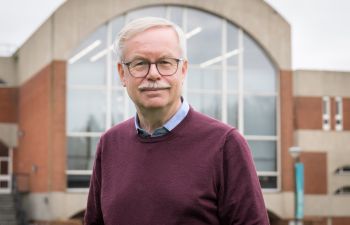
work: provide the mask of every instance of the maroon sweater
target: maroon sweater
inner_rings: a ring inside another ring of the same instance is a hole
[[[246,142],[237,130],[222,123],[197,112],[191,108],[188,114],[182,122],[169,133],[164,136],[155,138],[141,138],[136,133],[133,119],[128,120],[112,128],[103,135],[98,146],[90,187],[84,224],[132,225],[232,225],[268,225],[268,219],[259,183],[249,148]]]

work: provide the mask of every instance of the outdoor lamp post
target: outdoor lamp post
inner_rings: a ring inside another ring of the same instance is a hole
[[[295,209],[294,220],[294,225],[303,225],[304,209],[304,167],[303,163],[300,162],[300,158],[301,148],[297,146],[294,146],[289,148],[289,152],[293,158],[294,162],[294,177],[295,185],[294,200],[295,206],[294,204]]]

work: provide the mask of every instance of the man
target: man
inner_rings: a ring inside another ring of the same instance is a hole
[[[119,34],[116,45],[119,58],[118,69],[121,81],[135,105],[137,112],[135,117],[113,127],[101,137],[92,174],[85,219],[85,224],[134,225],[229,225],[268,225],[268,219],[259,183],[248,145],[236,129],[195,111],[181,96],[182,85],[187,73],[186,46],[185,36],[179,27],[165,19],[148,17],[136,20],[126,25]]]

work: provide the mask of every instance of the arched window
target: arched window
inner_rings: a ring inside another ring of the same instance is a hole
[[[277,129],[278,87],[278,78],[276,70],[271,61],[257,43],[240,28],[223,18],[195,9],[176,6],[159,6],[139,9],[117,17],[100,27],[80,44],[71,55],[68,65],[67,90],[67,112],[68,166],[67,170],[68,188],[82,188],[87,186],[91,172],[95,151],[99,136],[107,129],[128,118],[135,115],[135,109],[126,92],[120,84],[115,63],[115,57],[112,53],[111,48],[114,38],[125,23],[133,19],[145,16],[154,16],[167,18],[179,25],[186,33],[188,45],[189,71],[185,82],[183,95],[194,108],[200,111],[238,128],[247,139],[252,150],[259,177],[263,188],[272,189],[278,189],[278,136]]]

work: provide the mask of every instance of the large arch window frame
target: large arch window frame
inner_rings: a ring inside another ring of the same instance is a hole
[[[82,192],[87,191],[87,187],[83,188],[79,187],[80,184],[86,185],[91,174],[92,162],[95,148],[98,139],[105,130],[111,128],[113,124],[129,118],[135,114],[135,110],[132,103],[129,98],[125,89],[121,86],[119,82],[113,53],[110,48],[113,43],[113,38],[118,31],[117,27],[134,18],[139,10],[135,10],[111,20],[99,28],[104,33],[102,43],[97,44],[93,42],[86,46],[77,49],[68,62],[67,97],[67,151],[68,167],[66,171],[67,177],[67,191]],[[233,25],[223,18],[217,18],[221,30],[220,51],[218,56],[200,63],[192,63],[190,58],[189,71],[189,76],[191,76],[191,70],[200,70],[204,68],[208,71],[214,72],[219,71],[221,78],[219,89],[195,88],[191,87],[191,83],[188,78],[185,80],[183,92],[185,99],[186,97],[191,105],[191,96],[215,96],[220,98],[220,104],[212,116],[216,117],[226,123],[236,126],[241,133],[245,136],[250,145],[254,146],[258,143],[262,143],[266,144],[269,142],[275,147],[274,169],[270,170],[258,170],[258,174],[264,191],[280,191],[280,171],[279,105],[279,97],[278,92],[279,82],[276,70],[275,68],[273,72],[275,89],[272,91],[249,91],[245,90],[245,43],[250,41],[255,43],[242,29]],[[75,113],[71,109],[74,102],[70,101],[71,96],[76,92],[85,92],[83,91],[100,93],[103,97],[102,111],[106,113],[103,119],[103,128],[92,131],[77,131],[70,127],[72,120],[71,115]],[[246,128],[246,119],[245,110],[249,97],[254,98],[274,98],[275,128],[274,134],[262,135],[258,135],[245,132]],[[101,49],[88,57],[91,63],[102,60],[105,68],[104,74],[105,78],[104,84],[96,84],[92,82],[89,84],[78,84],[74,82],[70,82],[71,70],[71,66],[80,59],[73,58],[90,46],[92,49],[94,45],[100,45]],[[194,9],[175,6],[159,6],[140,9],[139,11],[157,8],[160,10],[164,9],[164,17],[171,20],[174,14],[181,12],[181,23],[179,24],[190,38],[200,32],[198,27],[188,30],[189,18],[188,12]],[[70,168],[69,161],[71,157],[78,157],[70,155],[71,147],[70,140],[79,139],[86,141],[85,145],[88,150],[88,154],[80,157],[89,161],[87,168],[83,169]],[[229,47],[228,32],[234,28],[237,35],[236,44],[236,48]],[[229,108],[229,103],[234,99],[236,105],[234,113]],[[237,85],[233,90],[228,84],[234,79]],[[120,111],[115,111],[117,107],[112,107],[117,103],[122,106]],[[262,161],[267,160],[263,154],[256,157]],[[230,77],[231,73],[235,74],[235,78]],[[264,189],[264,182],[268,184]],[[78,181],[77,187],[73,184]],[[72,177],[73,183],[70,183],[70,179]],[[229,61],[234,59],[235,63]],[[120,117],[115,117],[117,113]]]

